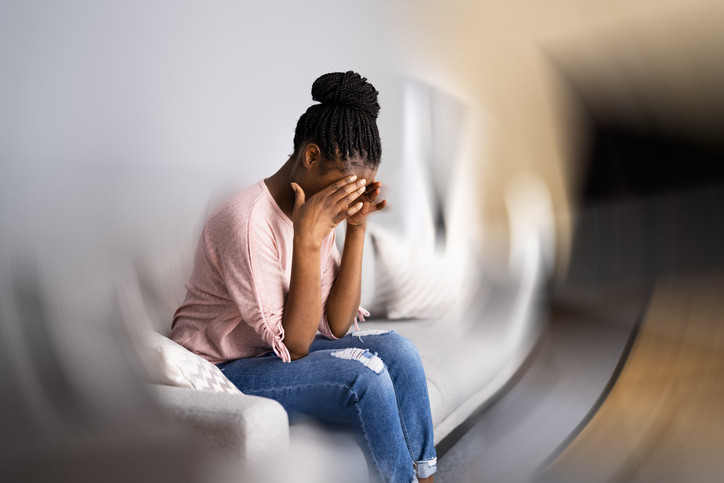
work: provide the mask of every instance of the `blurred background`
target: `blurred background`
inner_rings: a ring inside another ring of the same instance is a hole
[[[377,178],[385,183],[389,209],[378,215],[377,225],[452,270],[461,314],[474,298],[486,297],[494,307],[498,287],[534,283],[537,303],[518,300],[526,320],[534,310],[537,323],[509,323],[488,330],[532,344],[511,344],[511,351],[525,348],[527,363],[501,392],[439,447],[442,481],[720,481],[724,469],[716,451],[724,441],[724,358],[722,265],[724,261],[724,3],[708,0],[647,0],[600,2],[574,0],[301,2],[165,1],[144,2],[0,1],[0,377],[2,381],[2,465],[19,480],[93,481],[111,466],[125,479],[205,480],[210,463],[182,439],[138,381],[144,370],[117,298],[118,287],[148,261],[162,267],[187,264],[206,215],[232,193],[274,173],[291,153],[295,122],[311,103],[311,83],[324,72],[353,70],[368,78],[380,93],[383,157]]]

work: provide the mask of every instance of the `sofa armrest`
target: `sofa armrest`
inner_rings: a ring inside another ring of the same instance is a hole
[[[200,444],[214,451],[221,451],[248,461],[263,457],[273,451],[277,452],[289,447],[289,427],[287,413],[279,403],[271,399],[251,395],[219,393],[164,385],[150,384],[151,392],[162,408],[173,418],[189,429]]]

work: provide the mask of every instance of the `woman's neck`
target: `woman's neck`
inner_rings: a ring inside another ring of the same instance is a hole
[[[290,157],[287,161],[275,174],[264,180],[272,196],[283,212],[291,219],[292,217],[294,205],[294,193],[290,185],[294,178],[293,173],[294,159]]]

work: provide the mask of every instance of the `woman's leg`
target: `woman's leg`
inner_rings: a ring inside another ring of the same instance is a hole
[[[378,355],[384,363],[391,377],[395,392],[401,424],[410,455],[415,464],[416,471],[418,478],[425,478],[436,472],[436,456],[429,399],[424,371],[416,348],[410,340],[392,331],[357,331],[337,340],[330,340],[317,335],[309,351],[348,348],[362,348]]]
[[[408,451],[400,422],[394,388],[388,371],[380,359],[368,351],[356,349],[322,350],[310,352],[308,356],[286,364],[275,356],[240,359],[217,365],[224,374],[244,393],[272,398],[280,402],[287,411],[292,422],[300,416],[307,415],[328,423],[352,425],[363,438],[368,456],[385,481],[396,482],[413,481],[415,473]]]

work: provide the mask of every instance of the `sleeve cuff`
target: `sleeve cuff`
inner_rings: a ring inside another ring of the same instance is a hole
[[[365,321],[365,317],[368,317],[372,314],[365,309],[361,306],[358,307],[357,315],[355,318],[354,323],[356,330],[360,330],[358,323],[358,319],[360,321]]]

